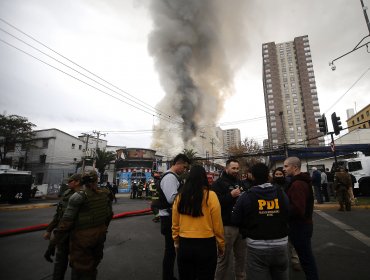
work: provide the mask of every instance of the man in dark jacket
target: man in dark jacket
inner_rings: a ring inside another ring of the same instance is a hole
[[[268,183],[269,175],[269,169],[264,163],[258,163],[253,166],[251,171],[254,179],[254,186],[249,190],[243,193],[237,201],[232,214],[232,221],[241,227],[243,233],[247,238],[247,279],[289,279],[288,238],[288,212],[289,202],[287,196],[281,187]]]
[[[246,279],[245,265],[246,245],[245,239],[242,239],[239,229],[236,225],[232,223],[231,218],[232,210],[237,200],[241,193],[241,182],[239,179],[239,168],[240,170],[239,162],[235,159],[227,159],[225,170],[219,179],[212,185],[212,189],[217,194],[221,207],[221,212],[225,236],[225,251],[224,255],[218,258],[215,276],[215,280],[229,280],[228,268],[233,259],[231,253],[233,250],[235,263],[234,262],[235,278],[239,280]]]
[[[321,191],[321,173],[316,167],[312,167],[312,185],[313,185],[316,198],[318,204],[322,204],[323,203],[323,199]]]
[[[316,264],[311,245],[311,241],[313,230],[313,223],[312,218],[314,201],[310,175],[307,173],[301,173],[301,162],[299,158],[295,157],[288,157],[284,162],[284,170],[287,176],[292,176],[291,182],[288,188],[287,193],[290,203],[290,223],[289,221],[290,228],[289,237],[293,245],[296,250],[307,279],[319,279]]]

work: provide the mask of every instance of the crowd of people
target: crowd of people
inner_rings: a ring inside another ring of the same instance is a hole
[[[317,268],[311,245],[313,226],[312,216],[314,201],[313,185],[309,174],[301,172],[301,161],[295,157],[286,158],[283,168],[275,169],[271,178],[269,168],[263,163],[256,164],[250,168],[249,173],[244,179],[240,179],[240,162],[235,159],[229,159],[221,176],[210,186],[204,168],[198,165],[192,166],[182,187],[182,175],[189,168],[190,160],[182,153],[175,157],[172,168],[161,178],[159,195],[161,223],[161,233],[166,237],[162,270],[163,280],[176,279],[173,272],[176,256],[180,279],[232,279],[231,274],[237,279],[289,279],[289,265],[304,271],[307,279],[319,279]]]
[[[289,279],[290,264],[295,270],[303,270],[307,279],[320,279],[311,244],[313,232],[313,208],[315,198],[318,203],[330,201],[330,194],[335,194],[339,202],[339,211],[351,211],[351,188],[353,184],[351,177],[342,167],[332,177],[314,167],[311,174],[301,171],[301,160],[296,157],[289,157],[284,161],[284,165],[270,172],[268,166],[263,163],[257,163],[250,167],[247,176],[240,178],[240,162],[236,159],[227,160],[225,169],[217,180],[210,186],[204,167],[200,165],[191,165],[190,159],[184,154],[178,154],[174,159],[169,170],[154,182],[150,190],[156,193],[153,203],[156,213],[155,221],[160,221],[160,231],[164,238],[164,250],[162,266],[162,280],[175,280],[174,269],[176,258],[180,280],[201,279],[229,280],[233,274],[237,280],[248,279]],[[44,234],[44,238],[50,241],[44,256],[50,262],[55,255],[53,279],[63,279],[69,262],[72,269],[72,279],[96,279],[97,267],[103,256],[103,250],[106,232],[112,217],[112,199],[110,188],[97,189],[98,176],[94,171],[83,175],[75,174],[69,178],[68,188],[63,194],[52,221]]]

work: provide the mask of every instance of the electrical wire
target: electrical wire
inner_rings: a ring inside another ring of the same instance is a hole
[[[140,102],[140,105],[145,104],[147,108],[148,107],[152,108],[154,109],[149,109],[159,113],[156,114],[168,116],[169,119],[171,119],[171,116],[158,109],[157,109],[143,101],[139,99],[127,92],[116,86],[99,76],[82,66],[56,51],[49,47],[32,36],[23,31],[5,20],[2,18],[0,18],[0,22],[1,21],[34,41],[51,51],[56,54],[68,61],[82,69],[95,77],[103,81],[109,85],[117,89],[127,95],[137,100],[138,100],[138,102],[134,101],[131,101],[136,103]],[[33,46],[25,42],[14,35],[0,28],[2,31],[19,40],[42,53],[77,72],[92,80],[93,80],[92,78],[88,77],[85,75],[65,64],[54,58],[46,54],[40,50]],[[105,86],[103,87],[105,87],[113,91],[113,90]],[[183,121],[176,121],[181,123]],[[97,83],[100,84],[100,83],[94,80]],[[115,92],[118,94],[120,93]],[[127,99],[131,100],[130,98]]]
[[[370,69],[370,67],[368,68],[367,68],[355,82],[351,85],[349,89],[332,104],[325,112],[326,113],[338,103],[352,88],[363,78]]]
[[[0,38],[0,41],[11,47],[12,47],[21,52],[39,61],[56,70],[90,87],[100,92],[117,100],[135,108],[143,112],[152,115],[154,114],[127,102],[119,98],[92,85],[60,69],[46,62],[19,48],[4,40]],[[168,119],[166,119],[159,115],[158,118],[168,121]]]

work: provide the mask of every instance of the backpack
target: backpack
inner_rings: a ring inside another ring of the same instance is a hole
[[[151,207],[152,211],[154,209],[162,209],[168,210],[172,208],[172,204],[168,203],[168,202],[162,189],[160,185],[161,185],[161,182],[164,177],[169,174],[172,174],[176,176],[177,179],[178,177],[175,173],[171,172],[167,172],[161,176],[160,180],[157,180],[155,183],[155,188],[158,195],[158,199],[152,199]],[[180,181],[180,185],[181,187],[181,183]]]

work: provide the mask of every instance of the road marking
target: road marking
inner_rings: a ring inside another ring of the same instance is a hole
[[[324,212],[323,212],[320,210],[315,210],[315,213],[319,215],[325,219],[344,231],[348,234],[355,238],[366,245],[366,246],[370,247],[370,237],[369,237],[362,233],[358,231],[354,228],[348,225],[343,223],[337,219]]]

